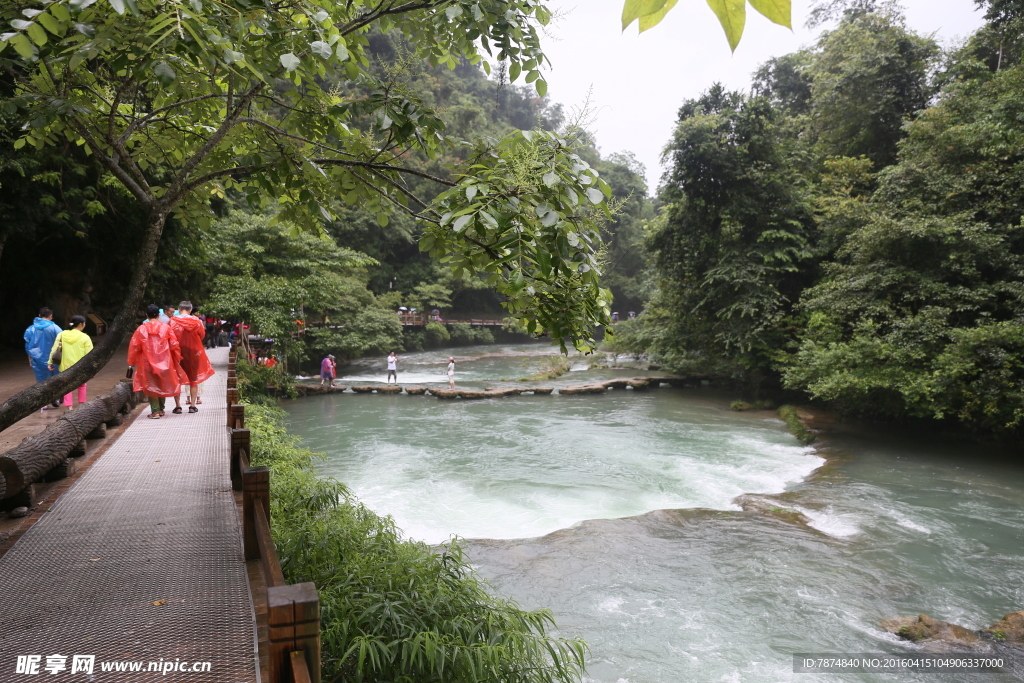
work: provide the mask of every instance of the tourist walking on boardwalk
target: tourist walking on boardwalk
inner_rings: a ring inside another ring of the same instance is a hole
[[[182,301],[178,307],[179,315],[171,319],[170,326],[179,344],[181,356],[180,366],[187,377],[189,388],[188,413],[198,413],[197,406],[200,402],[198,391],[199,385],[214,374],[203,344],[205,333],[205,327],[198,317],[191,315],[193,307],[190,301]],[[172,412],[178,414],[182,413],[179,393],[175,397],[175,407]]]
[[[323,386],[325,381],[328,383],[328,386],[333,387],[333,382],[336,375],[336,368],[335,357],[329,354],[322,360],[320,373],[321,379],[321,386]]]
[[[387,376],[386,383],[390,383],[391,378],[394,377],[396,385],[397,383],[397,362],[398,358],[394,351],[391,351],[387,359]]]
[[[48,362],[51,349],[52,349],[57,335],[61,333],[61,328],[52,321],[53,311],[47,307],[43,307],[34,321],[25,331],[23,336],[30,366],[34,373],[37,382],[41,382],[57,373]],[[60,405],[58,401],[54,401],[50,406],[45,406],[42,410],[48,410],[51,406],[56,409]]]
[[[134,391],[142,391],[149,400],[151,411],[149,418],[156,419],[164,416],[166,398],[179,395],[181,388],[181,379],[184,375],[180,367],[181,353],[178,341],[170,326],[159,321],[160,309],[155,305],[148,305],[147,310],[148,319],[140,325],[133,335],[130,343],[128,355],[128,364],[136,369],[132,378]]]
[[[73,366],[94,348],[90,337],[83,332],[87,320],[82,316],[76,315],[71,318],[69,330],[63,331],[56,337],[49,356],[49,369],[53,370],[56,366],[62,372]],[[87,385],[84,383],[77,388],[77,396],[79,407],[87,401]],[[63,397],[63,404],[68,410],[72,410],[72,399],[76,389]]]
[[[449,384],[449,388],[454,390],[455,388],[454,371],[455,373],[455,361],[454,357],[450,357],[449,362],[447,368],[447,373]]]

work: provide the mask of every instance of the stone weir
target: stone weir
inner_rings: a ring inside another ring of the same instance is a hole
[[[482,390],[452,389],[438,387],[406,386],[395,384],[351,386],[351,392],[358,394],[404,394],[418,396],[429,395],[442,399],[472,399],[497,398],[524,394],[543,395],[550,395],[556,392],[555,387],[486,387]],[[661,376],[640,376],[642,377],[622,378],[584,384],[565,386],[557,389],[558,394],[563,395],[600,394],[612,389],[639,391],[664,386],[679,387],[690,386],[700,386],[703,377]],[[340,386],[297,385],[298,395],[309,395],[335,393],[348,393],[348,387]]]

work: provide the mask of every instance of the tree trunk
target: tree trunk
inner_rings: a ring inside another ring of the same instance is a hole
[[[68,370],[19,392],[0,405],[0,432],[86,382],[108,363],[122,343],[136,327],[136,312],[142,303],[148,281],[154,265],[156,255],[166,220],[167,210],[162,207],[150,213],[144,242],[137,256],[137,263],[126,292],[122,308],[105,334],[96,345],[93,350]]]

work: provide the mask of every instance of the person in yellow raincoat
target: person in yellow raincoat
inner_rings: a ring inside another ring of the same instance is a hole
[[[54,355],[60,348],[59,372],[63,372],[74,365],[93,349],[93,344],[90,338],[84,331],[86,320],[83,316],[77,315],[71,317],[69,330],[62,331],[56,338],[50,352],[49,359],[49,369],[53,370],[55,366]],[[63,405],[72,410],[73,396],[77,392],[79,407],[87,401],[87,384],[84,383],[63,397]]]

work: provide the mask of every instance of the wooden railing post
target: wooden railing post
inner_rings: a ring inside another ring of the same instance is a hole
[[[242,490],[242,471],[249,463],[242,463],[241,454],[244,449],[246,454],[251,454],[251,434],[249,429],[237,429],[231,428],[230,455],[230,474],[233,490]]]
[[[228,408],[228,427],[234,429],[239,429],[244,428],[244,405],[236,404],[231,404]]]
[[[229,406],[232,405],[239,404],[239,394],[237,388],[233,388],[231,389],[227,389],[227,402]]]
[[[258,560],[260,556],[254,511],[255,505],[261,505],[264,509],[267,519],[270,519],[269,500],[269,468],[261,466],[248,468],[242,471],[243,511],[243,543],[245,560]]]
[[[318,594],[314,582],[268,588],[268,621],[270,680],[276,683],[292,681],[291,653],[298,651],[303,653],[311,683],[321,683],[320,660],[320,615]]]
[[[229,375],[226,380],[227,384],[227,388],[237,388],[237,377],[235,376]]]

